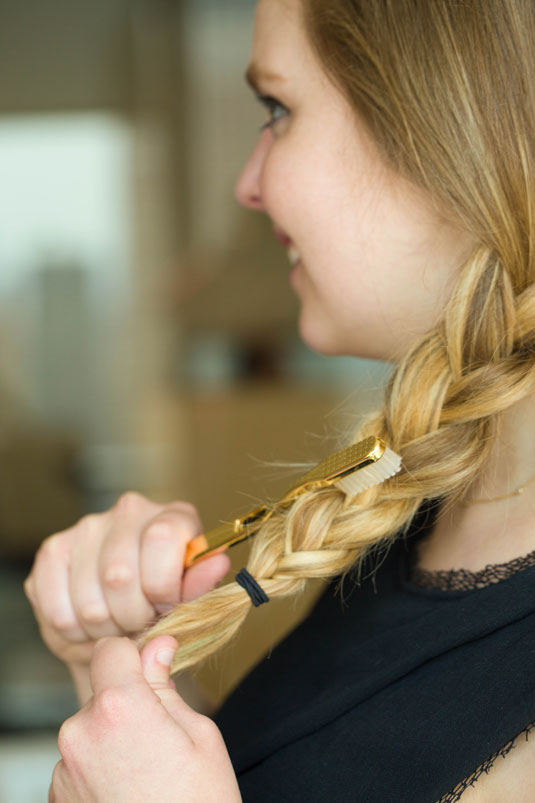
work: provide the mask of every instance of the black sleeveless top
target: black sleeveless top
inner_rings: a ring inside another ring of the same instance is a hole
[[[347,578],[341,590],[336,580],[327,587],[306,619],[264,659],[227,699],[215,719],[223,734],[237,776],[244,803],[299,803],[303,801],[333,801],[347,803],[454,803],[499,754],[505,755],[517,735],[535,726],[535,552],[522,559],[478,572],[423,572],[415,567],[415,544],[429,532],[437,508],[431,504],[421,509],[407,536],[399,537],[358,586]]]

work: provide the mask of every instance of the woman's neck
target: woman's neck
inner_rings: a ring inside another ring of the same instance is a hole
[[[418,546],[418,566],[430,570],[461,568],[476,571],[490,564],[503,563],[535,550],[535,481],[527,486],[522,494],[510,496],[515,490],[524,485],[535,475],[535,393],[503,414],[499,435],[489,461],[468,492],[465,504],[443,505],[431,534]],[[471,500],[492,499],[504,496],[509,497],[498,501],[470,503]]]

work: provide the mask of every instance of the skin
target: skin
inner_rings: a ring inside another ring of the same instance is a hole
[[[235,196],[247,208],[268,215],[280,237],[299,251],[301,257],[291,272],[290,282],[301,303],[299,329],[307,345],[323,353],[394,360],[437,320],[461,266],[474,244],[442,218],[430,199],[387,168],[347,102],[324,75],[304,36],[297,0],[259,0],[252,52],[258,92],[277,98],[270,104],[271,116],[238,181]],[[61,729],[59,743],[62,759],[54,773],[50,802],[165,800],[232,801],[241,799],[225,746],[217,729],[185,704],[168,684],[168,670],[157,666],[156,652],[176,645],[163,637],[149,644],[141,654],[126,636],[141,631],[164,608],[206,593],[220,581],[229,568],[228,558],[221,554],[183,573],[185,543],[202,531],[196,510],[180,501],[163,507],[135,494],[127,494],[111,511],[87,518],[43,543],[25,587],[47,644],[70,667],[84,708]],[[482,568],[464,562],[486,563],[491,543],[494,560],[506,541],[506,559],[535,548],[533,496],[524,497],[508,539],[500,538],[508,517],[497,518],[495,507],[476,506],[444,516],[421,562],[429,568]],[[479,480],[474,496],[504,494],[535,470],[535,402],[533,398],[506,416],[502,445]],[[484,801],[501,800],[485,788]]]
[[[49,803],[72,803],[76,801],[96,801],[110,803],[145,803],[178,800],[188,803],[239,803],[241,799],[234,772],[220,733],[212,720],[197,713],[184,703],[169,681],[169,663],[177,646],[176,641],[168,637],[159,637],[151,642],[140,655],[132,642],[127,639],[112,638],[100,640],[94,652],[91,671],[94,696],[77,714],[66,721],[60,730],[58,742],[62,759],[56,766],[49,794]]]
[[[139,633],[161,613],[181,602],[188,602],[213,589],[229,570],[230,561],[227,555],[219,554],[197,564],[184,572],[183,563],[187,543],[204,530],[195,507],[183,502],[173,502],[167,505],[156,504],[139,494],[130,492],[122,496],[110,511],[85,517],[72,527],[46,539],[37,552],[32,570],[24,586],[35,613],[43,639],[53,654],[66,663],[74,680],[81,705],[87,702],[92,693],[89,677],[89,667],[96,642],[101,638]]]
[[[274,120],[263,132],[237,183],[236,197],[243,206],[267,214],[277,230],[284,232],[303,257],[291,275],[291,283],[301,302],[299,328],[303,340],[313,349],[326,354],[346,354],[385,360],[395,359],[438,319],[455,276],[471,245],[467,236],[447,224],[424,195],[385,166],[350,105],[328,80],[305,38],[297,2],[259,1],[251,60],[263,69],[255,83],[260,94],[273,97],[285,108],[274,108]],[[271,72],[280,76],[280,80],[270,77]]]
[[[292,270],[289,279],[300,301],[299,327],[302,338],[311,348],[323,353],[395,361],[438,320],[462,265],[476,245],[467,234],[448,224],[428,197],[386,166],[353,109],[327,78],[305,38],[297,0],[259,0],[252,55],[257,93],[277,101],[268,103],[268,122],[238,180],[235,197],[244,207],[268,215],[277,231],[300,252],[301,259]],[[504,562],[535,548],[535,482],[521,497],[487,506],[453,507],[445,511],[431,537],[421,548],[420,564],[427,569],[465,568],[476,570],[491,562]],[[535,473],[535,394],[504,414],[502,435],[488,464],[473,487],[473,498],[492,498],[510,493]]]

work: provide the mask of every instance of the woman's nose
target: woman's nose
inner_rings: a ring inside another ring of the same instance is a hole
[[[255,147],[243,169],[237,181],[235,188],[235,196],[239,204],[248,208],[258,211],[264,211],[263,201],[261,194],[261,181],[264,163],[271,135],[270,130],[265,130],[260,137]]]

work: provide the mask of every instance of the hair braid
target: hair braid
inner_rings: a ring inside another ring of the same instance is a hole
[[[353,571],[359,577],[366,556],[379,548],[387,548],[397,533],[407,528],[424,498],[461,498],[487,459],[497,431],[500,413],[535,389],[535,370],[526,370],[526,361],[535,367],[534,287],[527,289],[515,306],[510,281],[496,259],[479,250],[467,265],[448,304],[443,321],[411,350],[392,376],[385,393],[385,408],[369,417],[358,430],[355,441],[371,433],[386,439],[403,457],[404,472],[381,485],[367,490],[351,500],[334,487],[299,496],[288,512],[275,514],[255,537],[247,567],[271,598],[303,593],[309,578],[332,578]],[[231,640],[238,631],[252,605],[249,595],[235,583],[230,583],[193,602],[178,606],[147,632],[145,640],[164,633],[175,635],[180,645],[173,668],[175,672],[200,661]]]
[[[332,578],[354,570],[358,579],[366,556],[390,545],[399,532],[406,531],[423,500],[433,498],[450,503],[461,499],[490,456],[500,426],[502,413],[535,391],[535,146],[531,122],[535,118],[533,38],[535,31],[535,7],[520,0],[472,0],[462,3],[421,0],[328,0],[302,0],[310,39],[327,71],[347,96],[390,162],[416,184],[427,189],[446,215],[472,234],[479,245],[460,271],[441,320],[399,362],[386,388],[383,408],[366,418],[353,437],[353,442],[371,434],[383,438],[402,458],[402,472],[350,500],[336,487],[304,494],[285,512],[276,512],[254,537],[247,568],[271,598],[300,594],[310,578]],[[228,642],[238,631],[253,603],[242,587],[232,582],[192,602],[178,606],[143,635],[145,641],[161,633],[176,635],[179,645],[173,671],[195,664]]]

